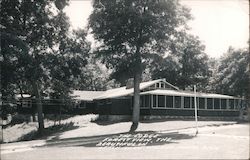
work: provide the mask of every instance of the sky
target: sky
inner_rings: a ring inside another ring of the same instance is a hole
[[[236,48],[242,48],[247,47],[247,42],[249,38],[249,4],[248,0],[180,0],[181,4],[186,6],[191,9],[191,13],[194,19],[188,22],[191,29],[191,33],[199,37],[202,42],[206,47],[205,52],[211,57],[217,58],[227,52],[229,46]],[[70,0],[70,4],[65,10],[70,19],[72,26],[74,29],[86,27],[88,18],[92,11],[92,7],[91,0]]]

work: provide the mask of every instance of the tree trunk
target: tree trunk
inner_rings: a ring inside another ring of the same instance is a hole
[[[137,49],[135,57],[135,64],[134,62],[135,67],[134,80],[134,93],[133,110],[132,121],[132,125],[130,129],[130,132],[134,132],[138,127],[140,114],[140,85],[142,73],[141,58],[140,51],[140,47],[137,47]]]
[[[139,85],[140,86],[141,75],[139,72],[135,74],[134,79],[134,96],[133,107],[132,124],[131,129],[130,127],[130,132],[134,132],[137,128],[139,123],[140,111],[140,89]]]
[[[32,83],[32,87],[34,91],[36,99],[37,110],[38,116],[38,122],[39,126],[38,131],[40,135],[42,135],[44,130],[44,122],[43,113],[43,109],[41,100],[41,96],[39,90],[37,82],[33,81]]]

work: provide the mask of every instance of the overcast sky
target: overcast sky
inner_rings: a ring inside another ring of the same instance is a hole
[[[247,42],[249,38],[249,4],[248,0],[181,0],[180,3],[187,6],[187,7],[191,8],[191,13],[195,19],[188,23],[191,28],[192,28],[191,32],[195,35],[199,36],[201,41],[205,44],[206,48],[205,52],[212,57],[216,57],[217,58],[227,51],[229,46],[237,48],[247,47]],[[74,29],[80,28],[84,28],[86,26],[88,17],[91,14],[92,10],[91,0],[70,0],[70,5],[66,8],[66,12],[70,18],[71,23]]]

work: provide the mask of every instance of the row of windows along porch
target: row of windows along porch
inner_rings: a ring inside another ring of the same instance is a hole
[[[194,109],[194,97],[173,96],[156,95],[142,95],[140,99],[140,105],[142,109],[146,109],[150,108],[155,109]],[[238,110],[241,102],[241,100],[237,99],[230,99],[212,98],[208,98],[198,97],[196,98],[197,104],[197,108],[200,110]]]

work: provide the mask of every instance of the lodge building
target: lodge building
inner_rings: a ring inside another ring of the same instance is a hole
[[[159,115],[190,116],[194,115],[194,99],[195,95],[194,92],[186,91],[181,90],[169,83],[164,80],[166,79],[160,79],[147,82],[142,82],[140,85],[140,105],[141,115]],[[132,115],[133,97],[133,88],[126,86],[117,88],[101,92],[95,93],[95,91],[74,91],[73,95],[74,95],[76,100],[81,101],[82,104],[86,104],[89,100],[96,103],[96,110],[98,114],[105,115]],[[218,94],[202,93],[196,93],[196,97],[198,113],[199,116],[239,116],[239,110],[243,104],[241,98],[231,96],[227,95]]]
[[[244,106],[243,99],[236,97],[227,95],[206,93],[196,93],[189,91],[184,91],[169,83],[164,79],[154,80],[140,83],[140,114],[143,115],[185,116],[194,116],[194,98],[196,95],[197,107],[199,116],[224,116],[228,117],[235,116],[239,116],[239,110]],[[105,91],[85,91],[75,90],[71,95],[75,103],[71,107],[70,113],[75,114],[80,114],[93,113],[101,115],[116,115],[120,116],[122,115],[127,116],[132,115],[133,101],[133,94],[134,90],[132,84],[126,86],[112,89]],[[58,105],[50,100],[46,100],[46,103],[43,103],[43,106],[45,114],[50,113],[59,112]],[[31,99],[25,98],[22,102],[19,108],[23,111],[24,109],[34,112],[36,107],[35,106]]]

